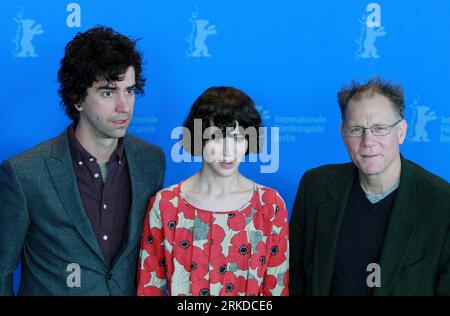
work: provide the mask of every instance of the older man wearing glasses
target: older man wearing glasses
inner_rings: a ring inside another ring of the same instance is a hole
[[[399,146],[404,142],[408,126],[404,118],[404,104],[402,88],[378,78],[374,78],[363,84],[353,82],[338,92],[338,100],[342,116],[341,135],[353,163],[323,166],[306,172],[301,180],[293,210],[291,222],[290,279],[290,295],[355,295],[359,296],[382,295],[450,295],[450,184],[400,155]]]

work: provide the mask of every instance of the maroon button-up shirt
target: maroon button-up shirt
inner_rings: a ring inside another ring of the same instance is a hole
[[[74,126],[70,126],[68,136],[72,159],[79,190],[84,208],[95,232],[99,243],[108,264],[111,265],[115,257],[120,250],[126,236],[126,232],[131,203],[131,186],[123,139],[119,139],[118,147],[112,154],[110,160],[106,163],[107,171],[108,169],[106,182],[103,181],[102,174],[96,158],[86,151],[76,138]]]

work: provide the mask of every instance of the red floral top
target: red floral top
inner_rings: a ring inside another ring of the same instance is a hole
[[[215,295],[245,295],[249,296],[266,295],[288,295],[289,235],[287,212],[284,201],[276,191],[267,187],[256,187],[251,201],[239,210],[226,212],[199,209],[188,203],[182,196],[179,183],[159,192],[151,199],[145,219],[141,241],[140,262],[138,269],[138,295],[163,295],[168,281],[168,295],[192,295],[196,296]]]

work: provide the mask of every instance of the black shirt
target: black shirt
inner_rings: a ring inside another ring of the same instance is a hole
[[[104,183],[100,168],[95,157],[85,150],[75,137],[74,127],[70,126],[68,136],[72,159],[80,195],[87,215],[90,221],[106,260],[109,266],[113,261],[115,256],[121,248],[128,220],[131,202],[131,187],[126,157],[124,147],[123,139],[119,139],[119,143],[117,148],[106,165],[108,171],[106,181]]]
[[[379,263],[380,254],[390,214],[398,188],[378,202],[373,204],[368,200],[360,185],[358,176],[356,176],[348,201],[341,228],[337,246],[333,279],[331,290],[331,295],[338,295],[367,296],[372,295],[373,288],[368,287],[367,282],[367,278],[373,271],[367,271],[367,266],[372,263]],[[382,267],[380,267],[382,276]]]

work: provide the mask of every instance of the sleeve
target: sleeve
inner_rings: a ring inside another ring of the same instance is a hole
[[[150,201],[144,221],[144,225],[141,238],[140,246],[139,267],[138,265],[137,296],[161,296],[165,295],[165,290],[167,283],[166,279],[167,275],[167,270],[165,262],[164,237],[161,217],[161,213],[159,207],[160,195],[158,192]]]
[[[436,295],[441,296],[450,296],[450,227],[447,231],[446,239],[444,243],[444,247],[441,255],[439,272],[437,277],[436,290]]]
[[[19,179],[11,164],[6,161],[0,167],[0,296],[7,295],[13,295],[13,274],[18,264],[19,257],[23,247],[30,223],[30,219],[26,201]]]
[[[165,177],[166,163],[164,152],[161,149],[160,153],[161,161],[161,173],[158,182],[157,189],[158,191],[162,189],[163,187]]]
[[[290,251],[290,293],[291,296],[297,296],[304,295],[306,278],[305,268],[303,264],[303,260],[305,244],[305,201],[306,175],[302,179],[299,186],[295,200],[290,224],[290,234],[291,238]]]
[[[267,296],[289,296],[289,236],[288,215],[286,207],[284,202],[280,195],[276,193],[274,208],[275,212],[271,237],[271,250],[267,266],[266,273],[264,277],[262,289],[262,295]]]

